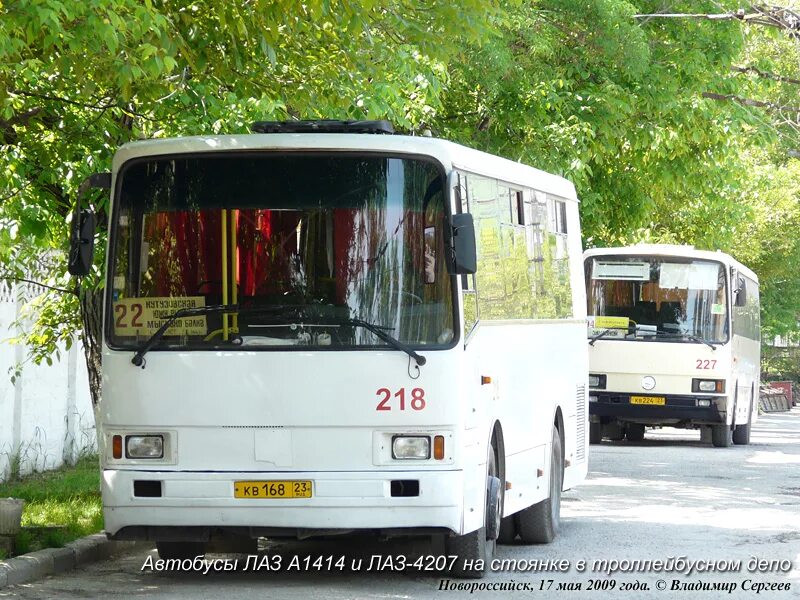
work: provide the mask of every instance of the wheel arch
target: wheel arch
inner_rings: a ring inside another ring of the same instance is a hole
[[[506,481],[505,446],[502,426],[499,420],[496,420],[492,427],[490,441],[495,451],[495,457],[499,476],[504,487]]]
[[[564,489],[564,483],[565,479],[564,474],[566,470],[566,454],[567,450],[566,445],[566,434],[563,413],[560,405],[556,407],[555,416],[554,414],[553,423],[556,428],[557,429],[561,444],[561,460],[562,478],[561,482],[562,492]]]
[[[555,412],[553,420],[553,424],[557,429],[559,436],[561,440],[562,458],[562,465],[565,454],[565,430],[564,419],[562,411],[560,406],[557,406]]]

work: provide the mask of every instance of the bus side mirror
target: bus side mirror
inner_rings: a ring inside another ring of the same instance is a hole
[[[455,274],[474,274],[477,270],[477,261],[476,242],[474,224],[472,215],[468,213],[452,214],[451,221],[451,233],[452,257],[451,272]]]
[[[68,267],[69,273],[75,276],[86,276],[91,270],[94,251],[94,238],[96,218],[93,212],[87,209],[80,211],[77,220],[73,215],[73,220],[71,224],[71,234]]]
[[[75,276],[84,276],[90,273],[93,261],[96,217],[92,210],[81,208],[82,202],[84,197],[90,189],[111,189],[111,173],[97,173],[90,176],[81,183],[75,208],[73,212],[70,230],[70,246],[68,258],[68,272]]]
[[[734,305],[737,307],[741,307],[746,306],[747,301],[747,297],[745,281],[743,277],[737,277],[737,286],[735,292]]]

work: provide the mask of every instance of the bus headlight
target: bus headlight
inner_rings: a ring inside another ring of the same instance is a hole
[[[589,388],[606,389],[606,374],[592,374],[590,373],[588,377]]]
[[[392,440],[392,457],[395,459],[406,459],[425,460],[430,458],[430,436],[411,436],[395,435]]]
[[[725,380],[713,379],[696,379],[692,379],[692,392],[701,392],[724,393],[725,389]]]
[[[133,459],[158,459],[163,458],[164,454],[163,435],[136,435],[134,436],[126,436],[126,457]]]

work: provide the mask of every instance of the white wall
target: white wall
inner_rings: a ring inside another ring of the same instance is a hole
[[[77,340],[68,351],[61,347],[61,361],[54,359],[51,367],[46,364],[36,365],[27,360],[27,350],[24,346],[10,344],[8,340],[20,335],[19,327],[15,325],[24,303],[44,290],[28,284],[0,284],[0,480],[6,479],[11,471],[13,461],[18,460],[21,473],[52,469],[74,461],[83,453],[95,451],[96,445],[95,427],[83,350]],[[22,374],[12,384],[11,377],[18,364],[22,364]]]

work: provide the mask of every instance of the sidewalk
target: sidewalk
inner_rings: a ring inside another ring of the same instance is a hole
[[[0,560],[0,589],[12,585],[27,583],[54,574],[60,573],[120,554],[130,552],[148,544],[139,542],[112,541],[107,539],[104,533],[98,533],[81,538],[67,544],[61,548],[50,548],[36,551],[6,560]]]

